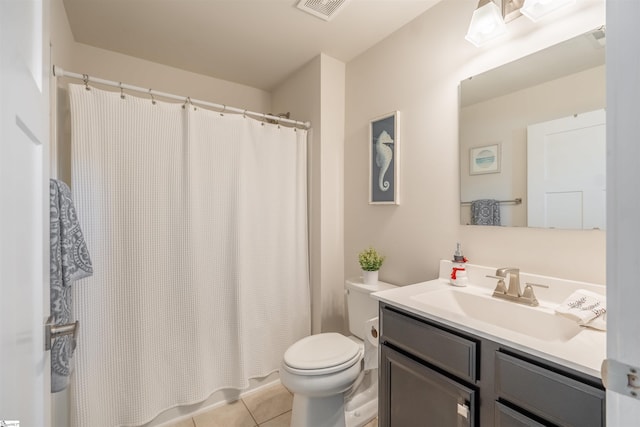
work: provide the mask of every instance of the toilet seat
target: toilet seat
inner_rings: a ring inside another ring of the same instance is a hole
[[[306,337],[292,345],[284,354],[284,368],[288,371],[294,374],[310,376],[330,374],[344,370],[350,367],[359,361],[362,356],[362,351],[360,346],[352,340],[338,333],[324,333]]]

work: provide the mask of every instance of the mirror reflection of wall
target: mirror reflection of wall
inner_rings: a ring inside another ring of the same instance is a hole
[[[606,101],[604,51],[604,30],[599,29],[577,37],[461,82],[459,127],[461,189],[461,224],[472,224],[471,202],[485,199],[502,201],[499,206],[500,225],[525,227],[529,225],[528,212],[537,212],[548,207],[528,206],[534,200],[542,200],[548,203],[553,197],[528,197],[527,174],[527,128],[532,125],[604,109]],[[496,167],[483,168],[484,158],[477,158],[477,153],[485,152],[484,148],[498,146]],[[551,221],[548,226],[559,228],[576,228],[571,222]],[[530,226],[545,226],[538,221]],[[603,155],[601,159],[603,168],[606,160]],[[589,224],[584,224],[584,228],[594,228]],[[523,199],[520,204],[515,199]]]

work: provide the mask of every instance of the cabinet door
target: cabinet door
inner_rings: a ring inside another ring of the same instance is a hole
[[[477,425],[476,391],[394,350],[386,345],[381,345],[381,357],[379,409],[379,421],[381,427],[472,427]]]

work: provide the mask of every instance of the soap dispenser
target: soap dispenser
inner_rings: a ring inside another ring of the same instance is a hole
[[[452,270],[450,278],[450,285],[462,287],[468,285],[468,279],[465,267],[467,260],[463,255],[460,247],[460,243],[457,243],[456,251],[455,251],[452,262],[453,264]]]

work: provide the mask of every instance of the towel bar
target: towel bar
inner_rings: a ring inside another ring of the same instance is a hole
[[[499,200],[498,203],[503,204],[513,204],[517,205],[522,203],[522,198],[516,198],[512,200]],[[472,202],[470,201],[468,202],[461,202],[461,205],[471,205]]]
[[[72,323],[57,325],[53,324],[53,316],[49,316],[49,317],[45,325],[45,350],[51,350],[53,341],[58,337],[66,335],[72,335],[74,344],[76,339],[79,327],[79,320]]]

